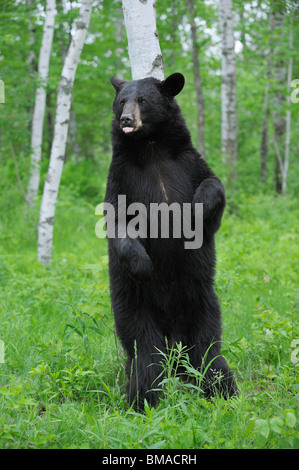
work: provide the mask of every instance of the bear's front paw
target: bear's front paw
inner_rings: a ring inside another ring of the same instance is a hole
[[[221,219],[225,206],[225,196],[222,184],[217,178],[208,178],[202,182],[195,192],[193,200],[193,205],[196,203],[203,203],[203,218],[204,222],[208,223],[210,228],[212,232],[216,232],[221,224]]]
[[[153,266],[152,262],[143,245],[139,241],[135,241],[124,239],[119,246],[121,248],[118,252],[118,258],[121,265],[127,272],[131,278],[137,281],[145,281],[149,280],[152,276],[153,272]]]
[[[145,248],[140,240],[135,240],[128,238],[121,238],[119,239],[114,239],[112,246],[120,264],[127,272],[130,276],[132,278],[139,281],[144,281],[148,280],[152,277],[153,269],[153,265],[151,259],[147,253]]]

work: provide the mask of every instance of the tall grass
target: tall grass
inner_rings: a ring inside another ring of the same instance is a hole
[[[93,205],[65,189],[61,194],[55,222],[54,257],[50,268],[41,267],[36,260],[36,214],[31,214],[12,190],[11,197],[2,202],[0,262],[0,339],[4,342],[5,356],[0,366],[0,447],[5,448],[163,448],[296,448],[299,444],[297,421],[298,377],[297,345],[298,333],[298,224],[299,209],[291,199],[271,196],[246,196],[241,191],[233,208],[228,206],[222,227],[217,236],[218,263],[216,285],[223,311],[223,352],[236,375],[241,394],[238,398],[226,401],[218,397],[208,401],[203,398],[200,385],[201,374],[188,364],[188,353],[180,343],[161,360],[161,379],[153,386],[163,390],[159,406],[154,410],[145,403],[145,414],[139,414],[128,408],[125,395],[124,355],[115,333],[109,298],[106,241],[97,239],[94,234],[95,219]],[[179,363],[196,379],[192,382],[181,381]]]

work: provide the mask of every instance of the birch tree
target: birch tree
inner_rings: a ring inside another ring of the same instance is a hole
[[[237,174],[238,145],[237,141],[238,137],[237,102],[236,93],[236,61],[234,35],[233,18],[232,0],[219,0],[219,14],[222,49],[222,76],[221,99],[222,103],[221,124],[222,159],[224,164],[230,168],[232,178],[236,178]]]
[[[50,158],[50,162],[43,193],[38,228],[38,259],[42,264],[47,265],[50,263],[52,254],[54,220],[56,204],[62,172],[64,163],[72,99],[73,87],[76,72],[79,60],[83,47],[90,20],[92,8],[92,0],[82,0],[77,23],[76,30],[72,38],[64,63],[58,88],[54,134]]]
[[[164,71],[162,55],[159,42],[158,33],[156,26],[156,18],[154,6],[155,0],[140,1],[132,0],[122,0],[123,10],[128,43],[128,48],[133,80],[136,80],[148,77],[154,77],[160,80],[164,80]]]
[[[287,102],[286,125],[286,138],[285,143],[284,162],[280,161],[281,170],[282,176],[282,193],[285,194],[287,189],[287,179],[289,164],[290,143],[291,133],[291,112],[290,108],[291,102],[291,86],[293,66],[293,59],[291,55],[288,62],[287,83]],[[289,40],[289,48],[291,54],[293,51],[293,18],[291,17],[290,25]]]
[[[36,92],[32,123],[31,146],[31,155],[30,174],[27,191],[27,198],[29,206],[33,207],[38,192],[40,179],[40,167],[42,147],[43,131],[43,127],[46,103],[46,88],[48,79],[49,67],[53,38],[56,9],[56,0],[47,0],[46,9],[46,16],[43,30],[43,34],[39,57],[38,68],[38,86]]]
[[[285,14],[285,4],[281,1],[271,1],[271,13],[273,17],[273,28],[276,38],[275,56],[273,57],[274,67],[273,75],[275,88],[273,102],[274,106],[273,115],[274,132],[273,137],[273,141],[276,155],[275,176],[276,189],[277,193],[286,193],[287,187],[287,179],[289,164],[290,141],[291,129],[291,113],[290,109],[291,99],[291,86],[293,62],[292,54],[293,50],[293,11],[290,15],[288,51],[290,55],[287,64],[283,53],[284,49],[285,23],[287,18]],[[285,105],[287,105],[287,110],[285,115]]]
[[[268,132],[270,109],[270,84],[271,72],[270,65],[270,61],[268,58],[267,71],[267,76],[268,78],[265,89],[264,100],[263,117],[262,121],[261,138],[260,150],[261,160],[260,167],[261,181],[266,184],[267,178],[267,165],[268,143]]]
[[[36,37],[35,25],[33,19],[33,14],[32,10],[34,5],[33,0],[27,0],[27,4],[29,8],[29,22],[28,26],[29,34],[29,45],[30,47],[28,57],[28,61],[29,75],[32,79],[34,77],[35,73],[36,60],[36,56],[34,51],[34,47],[36,40],[35,35]]]
[[[285,109],[285,94],[286,72],[285,54],[282,52],[284,49],[284,8],[281,0],[271,0],[271,11],[274,40],[273,55],[272,61],[273,65],[273,109],[272,109],[274,133],[273,134],[273,141],[276,155],[275,166],[275,184],[277,193],[281,193],[282,189],[281,176],[281,166],[279,162],[282,158],[281,155],[285,137],[286,124],[284,107]]]
[[[260,148],[261,162],[260,167],[261,181],[266,184],[267,178],[267,167],[268,145],[269,117],[270,117],[270,86],[272,78],[272,64],[271,57],[273,52],[273,48],[272,39],[269,39],[269,46],[266,51],[267,59],[267,80],[265,89],[263,113],[261,133],[261,141]],[[273,28],[273,20],[272,16],[269,11],[269,28],[268,35],[270,35]]]
[[[199,150],[202,157],[205,158],[204,135],[204,103],[203,98],[201,77],[200,73],[199,54],[199,50],[197,38],[196,26],[195,22],[194,1],[192,0],[187,1],[188,6],[190,22],[191,29],[192,45],[192,52],[193,62],[194,76],[197,106],[198,119],[197,120],[197,138]]]

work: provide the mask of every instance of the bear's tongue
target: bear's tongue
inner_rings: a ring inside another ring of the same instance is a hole
[[[133,131],[135,129],[132,127],[125,127],[122,129],[125,133],[129,133]]]

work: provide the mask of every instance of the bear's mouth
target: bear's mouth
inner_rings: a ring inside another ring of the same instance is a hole
[[[123,127],[122,129],[124,133],[128,134],[129,133],[134,132],[135,128],[134,130],[134,127]]]
[[[142,127],[142,124],[139,125],[131,126],[126,125],[124,126],[121,125],[120,127],[123,132],[128,135],[130,134],[134,134],[138,132]]]

